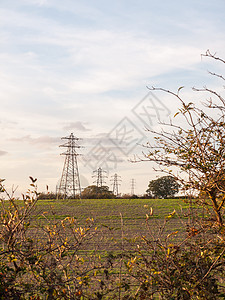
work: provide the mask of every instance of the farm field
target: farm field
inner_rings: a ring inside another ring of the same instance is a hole
[[[184,227],[182,222],[187,222],[187,216],[189,212],[189,204],[180,199],[85,199],[77,200],[38,200],[35,212],[35,219],[40,221],[45,219],[45,216],[59,222],[67,217],[74,217],[79,226],[84,226],[86,220],[90,218],[94,220],[94,226],[98,228],[97,233],[84,247],[86,250],[113,251],[120,250],[122,242],[125,248],[129,247],[130,242],[142,236],[150,237],[152,232],[157,239],[160,229],[168,216],[175,210],[176,212],[166,226],[164,235],[170,234],[171,232],[178,231],[178,236],[183,233]],[[148,217],[148,227],[146,221],[146,215],[150,215],[151,207],[154,215]]]
[[[13,251],[16,255],[4,250],[5,245],[3,245],[4,262],[3,269],[5,276],[14,278],[17,270],[20,274],[14,280],[17,288],[21,290],[21,281],[27,294],[27,299],[38,290],[45,291],[41,299],[49,299],[45,296],[50,293],[49,287],[54,287],[54,293],[61,296],[56,299],[106,299],[150,299],[141,297],[147,290],[147,296],[154,292],[154,299],[160,299],[160,290],[155,289],[158,285],[158,275],[165,271],[169,274],[184,264],[193,264],[194,246],[185,245],[184,241],[193,235],[187,235],[188,225],[193,226],[188,229],[195,229],[195,225],[191,224],[190,212],[192,217],[201,215],[201,211],[195,207],[190,207],[188,203],[180,199],[78,199],[74,200],[43,200],[24,202],[17,200],[8,207],[11,212],[6,216],[10,217],[3,239],[6,235],[8,227],[10,233],[16,228],[19,232],[14,236]],[[10,267],[11,274],[4,271],[5,265]],[[2,208],[8,206],[8,202],[2,202]],[[23,213],[27,211],[27,217],[23,220]],[[24,268],[18,271],[18,264]],[[64,298],[64,293],[68,293],[68,298]],[[195,231],[188,231],[188,233],[193,232],[195,239]],[[182,250],[186,251],[183,257]],[[161,283],[164,284],[164,276]],[[199,258],[202,260],[202,253]],[[14,208],[16,212],[12,214]]]

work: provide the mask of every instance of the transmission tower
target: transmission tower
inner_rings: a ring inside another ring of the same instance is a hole
[[[131,196],[134,195],[135,195],[135,179],[131,179]]]
[[[4,187],[2,183],[2,182],[6,180],[4,179],[0,179],[0,193],[3,192],[4,192]]]
[[[115,173],[112,177],[111,181],[113,181],[112,186],[113,184],[113,194],[116,196],[120,195],[119,194],[118,186],[120,185],[119,181],[121,181],[121,176],[120,176]]]
[[[65,155],[65,160],[61,178],[58,190],[57,196],[58,200],[60,198],[64,199],[68,198],[72,198],[75,199],[77,195],[80,199],[81,197],[81,190],[79,174],[78,168],[77,157],[79,155],[76,151],[76,148],[80,148],[80,147],[77,143],[77,141],[81,139],[77,138],[71,133],[69,137],[63,137],[62,140],[66,140],[65,144],[58,146],[67,148],[65,152],[60,155]]]
[[[106,183],[104,179],[108,176],[104,174],[108,172],[105,171],[101,169],[103,168],[100,167],[96,170],[92,172],[94,173],[92,177],[97,178],[94,182],[95,184],[96,182],[96,186],[101,188],[102,187],[104,183]]]

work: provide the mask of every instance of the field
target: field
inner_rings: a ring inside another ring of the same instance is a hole
[[[120,250],[123,242],[123,247],[127,246],[132,241],[141,236],[147,236],[152,232],[156,238],[165,221],[175,209],[176,213],[167,225],[165,229],[165,235],[178,230],[182,234],[185,227],[181,224],[187,220],[187,216],[189,212],[189,205],[180,199],[93,199],[83,199],[81,200],[40,200],[38,201],[35,213],[37,221],[45,218],[41,215],[44,213],[52,218],[59,221],[67,217],[75,217],[79,225],[84,226],[86,220],[90,218],[94,220],[94,226],[98,228],[98,234],[85,245],[85,250],[113,251]],[[148,227],[146,221],[146,215],[150,215],[152,207],[153,214],[148,219]]]
[[[164,299],[179,299],[181,285],[189,290],[189,282],[200,283],[215,262],[211,257],[214,247],[208,250],[209,246],[204,250],[204,246],[194,241],[201,240],[200,231],[198,231],[198,223],[191,223],[195,214],[198,218],[203,212],[180,199],[107,199],[45,200],[33,201],[29,199],[24,202],[19,200],[11,203],[2,201],[2,239],[0,275],[3,281],[0,287],[0,296],[4,294],[5,299],[19,299],[20,295],[25,299],[52,299],[99,300],[124,299],[128,300],[141,299],[160,299],[161,292],[176,296],[172,298],[169,296]],[[204,241],[214,236],[203,232]],[[214,282],[214,278],[207,278],[206,286]]]

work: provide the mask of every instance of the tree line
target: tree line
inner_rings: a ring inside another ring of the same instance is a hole
[[[173,198],[179,191],[180,186],[176,179],[171,176],[163,176],[155,180],[151,180],[149,183],[148,188],[145,195],[140,196],[128,194],[124,194],[116,196],[110,191],[108,186],[99,187],[95,185],[91,185],[86,187],[81,193],[81,199],[102,199],[125,198]],[[56,199],[57,195],[52,192],[43,192],[38,195],[38,200],[45,199]]]

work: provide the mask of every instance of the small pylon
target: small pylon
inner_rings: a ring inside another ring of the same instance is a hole
[[[112,177],[111,181],[113,181],[112,186],[113,184],[113,193],[116,197],[117,196],[119,195],[119,191],[118,186],[120,185],[119,181],[121,181],[121,176],[119,176],[119,175],[115,173]]]
[[[59,198],[66,199],[71,198],[75,199],[77,196],[81,199],[81,190],[79,174],[78,168],[77,157],[79,155],[76,151],[76,148],[81,148],[79,147],[81,146],[77,145],[77,141],[81,139],[77,138],[71,133],[69,137],[63,137],[62,140],[68,140],[65,144],[58,146],[67,148],[66,152],[65,152],[60,155],[66,155],[65,160],[61,178],[59,186],[57,193],[57,199],[61,199]]]
[[[135,179],[131,179],[131,196],[134,195],[135,195]]]
[[[106,183],[104,179],[107,178],[107,175],[104,174],[108,173],[100,167],[97,170],[93,171],[93,176],[91,177],[98,178],[93,182],[96,183],[96,186],[101,188],[103,185],[104,184]]]
[[[6,180],[4,179],[0,179],[0,193],[3,192],[4,192],[4,187],[2,183],[2,182]]]

